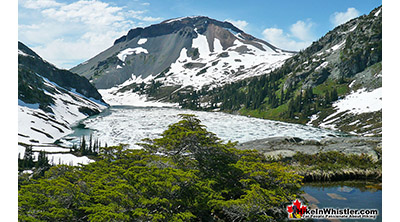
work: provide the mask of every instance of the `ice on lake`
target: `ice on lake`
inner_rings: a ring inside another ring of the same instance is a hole
[[[141,148],[135,144],[146,138],[155,138],[160,137],[161,133],[170,125],[180,120],[178,114],[194,114],[200,119],[202,124],[206,126],[208,131],[215,133],[218,137],[227,142],[228,140],[242,142],[271,137],[284,136],[290,136],[308,139],[320,140],[326,137],[339,135],[338,132],[297,124],[286,123],[282,122],[229,114],[220,112],[210,112],[196,111],[174,108],[146,107],[113,106],[96,116],[90,117],[82,121],[79,128],[76,128],[74,133],[64,138],[62,141],[67,144],[78,143],[81,137],[85,136],[86,140],[91,133],[94,138],[100,139],[102,144],[107,143],[108,146],[123,144],[128,144],[132,148]]]

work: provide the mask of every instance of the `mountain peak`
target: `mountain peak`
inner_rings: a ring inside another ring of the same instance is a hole
[[[235,33],[244,33],[243,31],[236,27],[232,24],[228,22],[223,22],[210,18],[206,16],[189,16],[187,17],[181,17],[177,18],[169,19],[157,24],[142,28],[143,27],[138,27],[130,30],[127,34],[121,37],[114,42],[114,46],[115,45],[121,42],[128,41],[138,36],[145,38],[160,36],[169,34],[180,31],[186,27],[190,27],[195,30],[200,34],[207,30],[208,26],[211,24],[230,30]],[[245,36],[250,36],[249,34]]]
[[[294,54],[278,48],[239,29],[229,22],[216,20],[205,16],[191,16],[170,19],[147,27],[140,27],[132,29],[125,35],[116,40],[113,46],[86,62],[75,67],[70,70],[84,76],[92,81],[98,89],[108,89],[133,79],[138,82],[156,78],[165,85],[183,88],[191,86],[197,89],[207,85],[222,85],[239,78],[244,78],[249,75],[256,75],[267,72],[280,65],[283,61]]]
[[[209,17],[205,16],[188,16],[184,17],[179,17],[165,20],[159,24],[162,24],[176,22],[182,22],[188,20],[195,20],[206,19],[210,19]]]

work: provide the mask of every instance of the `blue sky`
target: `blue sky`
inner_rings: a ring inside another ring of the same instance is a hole
[[[246,32],[254,36],[265,40],[283,49],[292,50],[299,50],[306,47],[339,24],[363,14],[367,14],[373,9],[381,5],[383,1],[377,0],[337,0],[333,1],[313,0],[282,0],[278,1],[262,0],[245,1],[241,0],[206,0],[200,1],[186,0],[40,0],[18,0],[18,39],[30,47],[45,59],[61,68],[70,68],[94,56],[112,45],[115,39],[127,33],[131,28],[147,26],[167,19],[186,16],[201,15],[223,21],[229,21]]]

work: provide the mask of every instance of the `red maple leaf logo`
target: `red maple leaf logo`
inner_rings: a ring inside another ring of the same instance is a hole
[[[302,205],[301,203],[302,202],[297,199],[292,203],[292,205],[287,206],[287,211],[289,214],[289,218],[301,218],[306,211],[307,210],[307,206],[306,205]]]
[[[288,213],[293,213],[293,209],[292,205],[288,205],[290,206],[287,206],[287,209]]]

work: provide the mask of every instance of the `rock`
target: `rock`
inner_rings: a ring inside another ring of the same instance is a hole
[[[348,193],[350,193],[354,191],[354,188],[346,186],[342,186],[337,189],[337,190],[341,192]]]
[[[286,157],[291,157],[296,154],[296,152],[291,150],[274,150],[276,151],[264,152],[265,157],[266,156],[277,157],[288,158]]]
[[[338,194],[334,193],[327,193],[328,196],[333,199],[342,200],[347,200],[347,198],[343,197]]]
[[[295,137],[274,137],[270,138],[255,140],[236,145],[238,149],[254,149],[259,151],[266,156],[279,157],[277,156],[287,157],[291,157],[298,152],[309,154],[315,154],[321,152],[338,151],[347,154],[359,154],[357,155],[365,154],[370,155],[374,160],[378,160],[380,158],[380,154],[376,150],[377,147],[381,147],[382,141],[382,137],[333,137],[325,138],[321,141],[311,140],[305,140]]]
[[[300,195],[307,200],[309,204],[318,204],[320,203],[319,200],[307,193],[303,193],[305,194]]]

